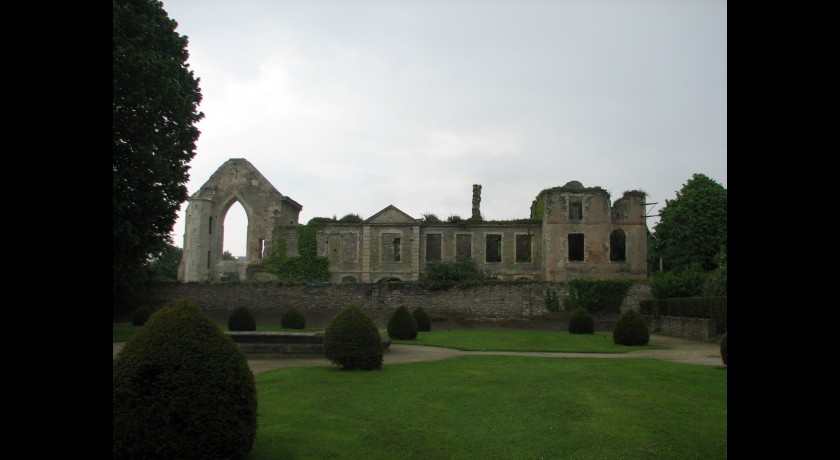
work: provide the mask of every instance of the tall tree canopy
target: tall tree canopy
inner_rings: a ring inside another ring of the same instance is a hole
[[[194,125],[205,115],[197,110],[202,98],[199,83],[188,66],[187,37],[174,32],[178,24],[169,17],[159,0],[113,0],[113,293],[115,302],[129,294],[144,278],[144,265],[151,258],[158,256],[171,240],[170,236],[180,205],[187,199],[188,164],[195,155],[195,145],[200,133]]]
[[[660,212],[660,221],[655,228],[652,249],[650,253],[651,261],[657,264],[661,257],[664,271],[680,271],[688,268],[694,263],[698,263],[706,272],[717,268],[716,257],[727,242],[727,192],[724,187],[703,174],[695,173],[677,194],[676,199],[666,201],[666,205]]]

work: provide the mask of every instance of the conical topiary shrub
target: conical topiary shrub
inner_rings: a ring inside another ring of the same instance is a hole
[[[254,317],[248,308],[242,306],[235,309],[231,314],[228,320],[228,327],[229,331],[256,331],[256,323]]]
[[[387,331],[390,338],[397,339],[402,339],[406,340],[415,339],[418,333],[418,328],[417,323],[413,316],[405,306],[400,306],[391,316],[387,324]]]
[[[631,309],[629,309],[621,314],[615,324],[613,334],[613,339],[615,344],[630,345],[647,345],[649,341],[649,331],[644,319],[639,313]]]
[[[113,459],[155,458],[160,459],[243,459],[248,456],[255,438],[257,423],[257,402],[255,382],[244,353],[212,320],[193,303],[183,298],[172,302],[153,314],[145,326],[137,331],[115,358],[113,366]]]
[[[720,353],[722,361],[724,365],[727,365],[727,336],[728,332],[722,336],[720,343]]]
[[[374,322],[356,306],[350,306],[342,311],[331,320],[325,329],[323,343],[325,357],[332,362],[341,366],[345,369],[356,369],[371,370],[381,368],[383,357],[383,347],[379,331]]]
[[[296,308],[292,307],[287,310],[281,317],[281,328],[298,329],[305,329],[305,320],[304,316],[301,311]]]
[[[136,309],[133,315],[132,320],[132,324],[136,326],[140,326],[144,325],[150,316],[154,313],[155,309],[151,307],[147,306],[142,306]]]
[[[594,334],[594,319],[590,313],[583,307],[578,307],[571,315],[569,321],[569,333],[574,334]]]
[[[416,322],[418,331],[431,331],[431,319],[422,307],[418,307],[412,311],[412,315]]]

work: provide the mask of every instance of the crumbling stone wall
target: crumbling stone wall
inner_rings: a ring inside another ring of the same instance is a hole
[[[178,269],[178,280],[190,282],[195,281],[217,280],[225,273],[234,271],[245,275],[254,271],[271,252],[276,233],[285,225],[296,225],[302,206],[290,198],[280,194],[268,180],[248,161],[240,158],[227,160],[199,190],[189,198],[187,207],[182,260]],[[246,261],[233,269],[227,264],[219,265],[222,261],[225,217],[231,206],[237,202],[241,203],[248,218],[246,249]]]

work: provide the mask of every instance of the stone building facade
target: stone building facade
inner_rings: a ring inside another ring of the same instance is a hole
[[[614,278],[643,279],[647,277],[647,229],[645,219],[644,192],[630,191],[611,204],[609,194],[599,187],[584,187],[580,182],[572,181],[563,186],[542,190],[532,205],[530,218],[511,223],[482,222],[480,216],[480,184],[473,187],[472,218],[461,223],[428,222],[412,217],[391,204],[361,223],[327,223],[317,237],[317,254],[329,259],[330,283],[375,283],[391,281],[416,281],[428,262],[453,260],[460,255],[470,256],[483,268],[501,280],[564,281],[575,278]],[[183,258],[179,270],[179,281],[198,281],[218,279],[226,272],[236,271],[241,280],[260,279],[259,266],[272,250],[270,245],[282,231],[287,256],[297,255],[295,227],[302,205],[279,193],[246,159],[231,159],[220,167],[200,190],[190,197],[187,211]],[[241,202],[248,217],[247,257],[245,262],[222,261],[222,224],[228,209],[236,200]]]

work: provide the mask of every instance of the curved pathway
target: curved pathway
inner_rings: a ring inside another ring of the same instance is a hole
[[[397,344],[392,344],[383,356],[383,364],[389,364],[439,360],[458,356],[477,355],[498,355],[544,357],[549,358],[600,358],[609,359],[650,358],[673,362],[712,366],[722,366],[719,345],[715,343],[651,334],[650,343],[669,347],[665,349],[643,350],[615,354],[595,353],[533,352],[479,351],[464,351],[439,347]],[[257,375],[274,369],[305,366],[332,366],[330,362],[324,358],[277,358],[270,356],[249,355],[248,363],[254,374]],[[114,342],[113,352],[114,356],[122,349],[124,342]]]

